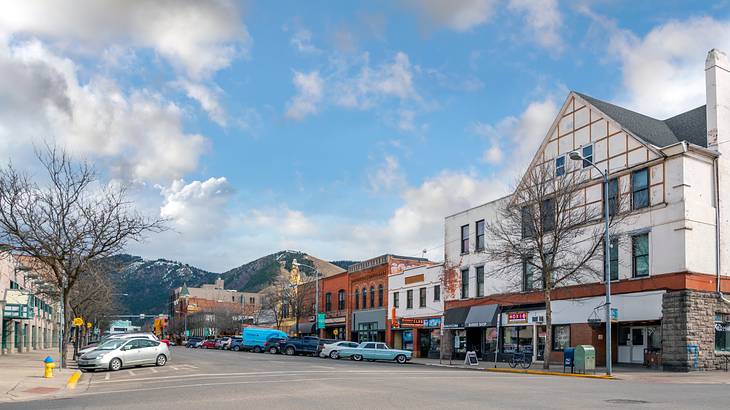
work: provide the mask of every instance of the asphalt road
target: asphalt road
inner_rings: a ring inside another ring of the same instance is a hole
[[[172,360],[164,367],[145,367],[115,372],[86,373],[75,395],[67,398],[0,405],[0,409],[206,409],[244,408],[249,409],[387,409],[391,408],[408,409],[451,408],[474,409],[506,408],[517,409],[624,408],[651,409],[728,408],[728,386],[721,384],[664,384],[543,376],[500,374],[480,371],[442,368],[412,364],[376,363],[223,351],[174,348]]]

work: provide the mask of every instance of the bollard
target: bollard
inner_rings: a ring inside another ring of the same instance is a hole
[[[53,369],[55,368],[55,364],[51,356],[47,356],[44,360],[44,368],[45,366],[44,378],[52,378],[53,376]]]

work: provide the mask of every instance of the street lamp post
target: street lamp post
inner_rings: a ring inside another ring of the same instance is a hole
[[[604,192],[604,271],[606,287],[606,300],[605,304],[606,308],[606,331],[605,329],[606,337],[605,343],[606,355],[606,375],[612,375],[612,346],[611,342],[612,338],[611,327],[611,290],[610,253],[610,240],[609,223],[610,219],[609,200],[609,172],[607,168],[604,172],[596,166],[592,161],[587,159],[577,151],[573,151],[569,153],[570,159],[576,161],[582,161],[589,164],[599,172],[603,178]]]

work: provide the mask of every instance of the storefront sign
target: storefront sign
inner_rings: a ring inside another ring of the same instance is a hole
[[[399,327],[408,328],[420,328],[424,326],[424,319],[418,318],[401,318],[399,321]]]
[[[441,325],[441,318],[430,318],[428,319],[424,319],[424,323],[423,325],[424,327],[433,328],[439,328]]]
[[[508,324],[524,324],[528,323],[528,312],[508,312],[507,315],[507,320]]]
[[[395,327],[404,328],[439,328],[441,325],[441,318],[401,318],[394,321]]]

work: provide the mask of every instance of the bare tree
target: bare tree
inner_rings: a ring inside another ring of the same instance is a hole
[[[285,318],[289,317],[290,313],[290,303],[292,291],[292,286],[288,278],[281,276],[262,292],[262,297],[261,316],[272,318],[276,328],[280,329],[282,323]]]
[[[145,233],[163,231],[165,227],[165,220],[147,218],[134,210],[133,205],[127,198],[127,188],[123,185],[102,183],[91,165],[86,162],[74,163],[67,152],[48,145],[44,150],[37,150],[36,155],[46,174],[49,183],[41,185],[29,175],[16,169],[12,164],[0,169],[0,241],[6,245],[6,251],[29,257],[38,268],[48,272],[48,281],[59,290],[64,311],[64,336],[69,333],[71,308],[70,299],[72,291],[83,274],[94,261],[121,251],[129,240],[142,240]],[[65,342],[62,351],[62,366],[66,366],[66,347]]]
[[[603,204],[602,199],[603,183],[589,188],[588,172],[578,168],[557,176],[551,163],[530,167],[517,186],[512,196],[499,207],[497,218],[487,226],[488,238],[486,250],[489,260],[496,266],[487,274],[504,280],[512,291],[541,291],[546,308],[546,335],[544,367],[549,369],[549,359],[552,348],[552,316],[551,303],[553,291],[559,287],[603,280]],[[611,210],[610,226],[613,235],[628,213],[623,212],[628,195],[615,182],[609,197],[609,206]],[[588,190],[593,194],[596,200],[590,202]]]

